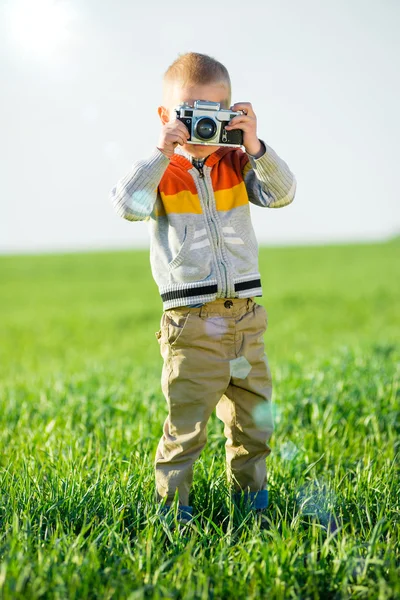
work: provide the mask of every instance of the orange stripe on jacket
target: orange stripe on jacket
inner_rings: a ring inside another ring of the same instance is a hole
[[[161,216],[170,213],[190,213],[201,214],[202,211],[195,183],[192,177],[188,172],[177,165],[171,163],[163,176],[158,187],[162,202],[162,206],[156,206],[156,215]]]
[[[214,190],[217,191],[227,189],[237,185],[243,180],[243,171],[248,164],[250,164],[249,159],[246,153],[237,151],[235,152],[230,152],[223,156],[214,166],[211,172],[211,177]]]
[[[228,152],[214,165],[211,171],[211,179],[213,187],[217,210],[225,211],[248,203],[248,195],[243,179],[245,174],[251,167],[247,154],[242,152]],[[156,207],[156,214],[160,216],[170,213],[188,213],[201,214],[202,210],[195,183],[189,172],[172,163],[159,183],[159,189],[162,205]]]
[[[238,170],[234,169],[231,160],[223,160],[227,157],[223,157],[219,162],[214,165],[211,171],[211,178],[213,186],[214,191],[225,190],[233,187],[239,184],[242,180],[242,176],[240,166]]]
[[[159,184],[159,191],[165,195],[168,196],[184,191],[188,191],[194,195],[197,195],[197,191],[195,183],[192,177],[187,171],[172,163],[170,163]]]

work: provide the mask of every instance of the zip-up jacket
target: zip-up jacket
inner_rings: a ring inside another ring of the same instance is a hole
[[[129,173],[111,189],[110,198],[117,213],[129,221],[148,220],[150,232],[150,261],[153,276],[158,286],[164,309],[191,304],[209,302],[218,298],[242,298],[262,295],[261,283],[258,262],[258,246],[251,220],[249,202],[261,207],[275,208],[287,205],[293,201],[296,188],[296,180],[286,163],[264,141],[265,153],[256,159],[239,148],[221,147],[205,159],[203,168],[196,169],[189,154],[179,146],[170,160],[157,148],[148,159],[135,162]]]

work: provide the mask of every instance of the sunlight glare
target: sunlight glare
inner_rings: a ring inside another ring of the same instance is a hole
[[[70,38],[69,26],[74,16],[70,2],[66,0],[24,0],[10,0],[6,6],[8,19],[9,31],[14,41],[25,50],[43,56],[49,56]]]

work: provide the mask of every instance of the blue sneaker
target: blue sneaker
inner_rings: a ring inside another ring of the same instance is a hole
[[[193,519],[193,507],[189,506],[182,505],[178,505],[177,510],[176,518],[176,522],[180,525],[186,525],[191,523]],[[168,504],[164,504],[166,505],[160,506],[159,512],[164,516],[168,514],[171,518],[175,516],[171,509],[173,509],[172,505]],[[175,517],[174,520],[175,523]]]
[[[233,493],[232,498],[235,504],[240,508],[244,508],[249,510],[253,509],[258,510],[267,508],[269,502],[268,495],[268,490],[264,489],[257,492],[246,492],[242,491]]]

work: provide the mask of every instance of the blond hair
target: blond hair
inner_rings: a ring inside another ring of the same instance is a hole
[[[207,55],[193,52],[189,52],[179,56],[168,68],[163,77],[163,96],[166,98],[172,85],[177,83],[182,87],[190,85],[200,85],[212,83],[225,83],[229,90],[229,98],[231,94],[231,83],[228,71],[224,65],[215,59]]]

